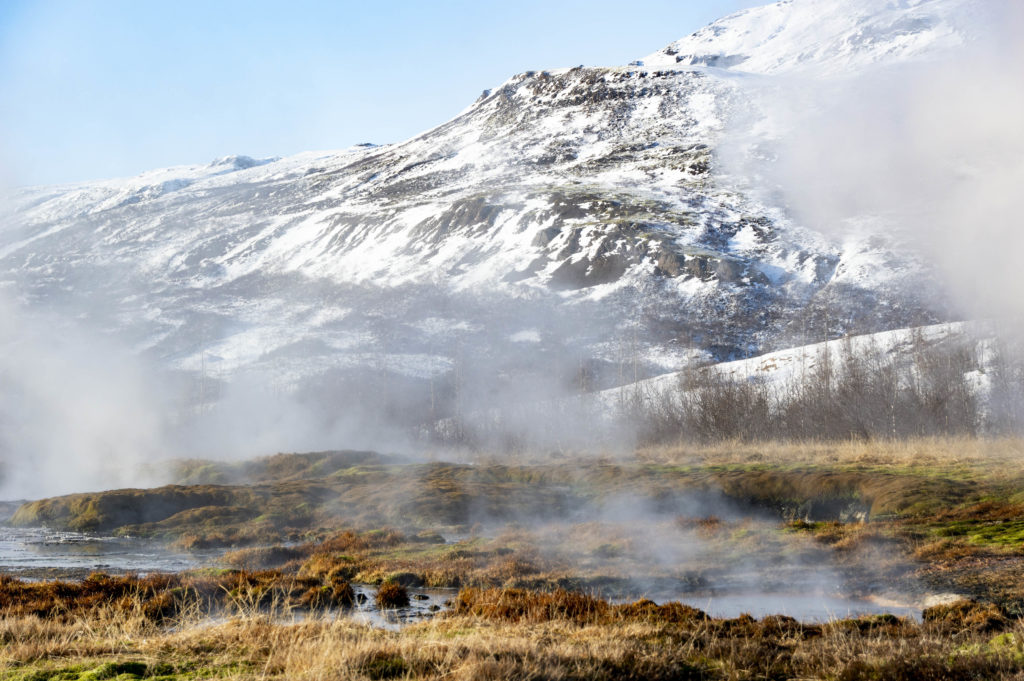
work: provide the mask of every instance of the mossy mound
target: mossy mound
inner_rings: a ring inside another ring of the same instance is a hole
[[[49,526],[79,531],[108,532],[123,526],[159,522],[183,512],[206,507],[238,507],[253,506],[253,492],[247,489],[208,485],[198,486],[170,485],[154,489],[125,489],[106,492],[75,494],[24,503],[15,513],[10,522],[16,526]]]

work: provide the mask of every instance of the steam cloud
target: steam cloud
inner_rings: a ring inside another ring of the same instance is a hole
[[[836,237],[864,230],[889,235],[923,254],[938,267],[958,312],[966,317],[1024,317],[1024,300],[1016,293],[1024,235],[1021,228],[1024,204],[1024,129],[1019,120],[1024,107],[1024,49],[1018,38],[1024,30],[1024,8],[1018,3],[1000,0],[976,4],[964,30],[976,38],[965,46],[925,62],[868,71],[834,82],[806,79],[774,80],[760,89],[757,107],[767,116],[768,130],[775,130],[773,142],[748,147],[740,164],[736,153],[725,155],[735,174],[756,179],[782,195],[799,222]]]
[[[0,491],[2,498],[30,498],[45,493],[81,491],[121,486],[138,478],[138,464],[160,453],[161,411],[151,379],[140,363],[114,343],[71,326],[67,321],[28,314],[0,297]]]
[[[553,331],[552,349],[542,353],[532,344],[500,343],[508,328],[473,331],[467,340],[473,347],[456,352],[457,370],[430,380],[404,377],[387,367],[393,353],[409,352],[402,317],[373,332],[375,337],[389,339],[376,357],[359,355],[366,366],[344,369],[325,367],[317,376],[282,381],[280,374],[287,366],[270,360],[257,367],[211,377],[167,368],[163,359],[140,352],[102,327],[106,308],[117,310],[118,303],[97,294],[90,303],[101,312],[82,315],[80,302],[57,313],[42,300],[26,306],[0,299],[0,499],[29,498],[130,486],[149,486],[168,482],[169,471],[159,463],[172,458],[247,459],[283,451],[366,449],[412,455],[436,448],[448,459],[458,459],[484,451],[501,454],[512,448],[539,452],[568,449],[590,449],[604,453],[630,449],[633,432],[619,424],[594,420],[607,406],[584,395],[570,379],[580,364],[578,353],[553,349],[581,330],[575,322],[555,330],[543,305],[522,306],[513,326],[528,323]],[[469,300],[422,301],[421,312],[454,305],[468,309]],[[424,432],[439,423],[438,432]]]
[[[110,335],[99,333],[86,323],[22,307],[0,297],[0,499],[20,499],[167,482],[158,462],[174,457],[249,458],[281,451],[400,446],[395,430],[352,408],[357,399],[335,399],[323,390],[313,395],[284,393],[276,389],[271,378],[254,373],[240,375],[224,387],[217,399],[199,403],[188,377],[161,369]]]

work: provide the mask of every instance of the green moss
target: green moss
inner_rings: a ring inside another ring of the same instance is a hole
[[[49,667],[41,662],[29,668],[6,670],[0,668],[0,679],[15,681],[130,681],[143,678],[149,681],[196,681],[200,679],[216,678],[248,671],[251,666],[247,663],[233,662],[222,665],[204,665],[200,663],[188,663],[176,665],[161,663],[150,665],[138,662],[125,662],[110,661],[98,664],[94,663],[55,667]]]
[[[966,519],[933,525],[933,534],[939,537],[963,537],[975,544],[999,546],[1024,546],[1024,518],[1019,519],[992,521]]]
[[[103,664],[96,668],[81,675],[82,680],[96,681],[110,679],[137,679],[146,675],[147,671],[147,667],[144,663],[134,662],[109,662]]]
[[[393,655],[379,654],[367,661],[362,668],[362,672],[371,679],[389,679],[406,676],[410,670],[404,659],[399,656]]]
[[[183,468],[179,474],[179,477],[182,484],[223,484],[229,481],[228,475],[221,465],[206,462],[202,462],[192,468]]]
[[[77,679],[81,678],[83,667],[77,665],[56,669],[35,669],[14,671],[10,674],[0,672],[0,678],[9,678],[18,681],[60,681]]]
[[[1020,636],[1012,632],[1005,632],[995,636],[987,642],[977,643],[970,643],[960,646],[958,653],[962,655],[969,655],[1007,658],[1017,664],[1024,664],[1024,647]]]
[[[148,490],[120,490],[47,499],[23,505],[12,519],[15,525],[47,525],[72,529],[102,531],[174,541],[183,548],[268,545],[327,536],[340,520],[358,527],[399,526],[409,532],[467,526],[477,514],[501,519],[522,517],[524,512],[550,517],[621,494],[666,501],[692,493],[775,514],[778,518],[847,519],[854,513],[869,512],[870,520],[889,519],[929,523],[936,514],[988,499],[1007,501],[1024,494],[1024,479],[1009,479],[992,465],[922,465],[911,467],[853,464],[764,463],[663,465],[620,461],[555,462],[534,465],[423,463],[402,463],[361,453],[324,453],[313,455],[282,455],[244,464],[188,463],[188,473],[207,478],[219,471],[231,479],[253,478],[266,481],[248,486],[170,486]],[[950,523],[925,530],[932,536],[974,537],[973,541],[1010,546],[1023,538],[1019,527],[982,527]],[[412,560],[454,556],[442,552],[477,551],[479,547],[447,547],[436,540],[434,544],[378,549],[379,555]]]
[[[1022,647],[1021,640],[1018,635],[1012,632],[1005,632],[994,637],[989,641],[988,645],[995,650],[1021,651]]]
[[[143,662],[106,662],[94,667],[78,665],[49,669],[42,669],[22,670],[13,675],[0,672],[0,678],[10,678],[19,681],[103,681],[108,680],[127,681],[135,679],[148,678],[157,678]],[[162,678],[181,678],[175,676]]]

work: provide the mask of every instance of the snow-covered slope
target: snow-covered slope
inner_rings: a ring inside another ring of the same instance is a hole
[[[819,338],[938,321],[945,312],[925,294],[932,285],[922,264],[878,235],[853,235],[837,243],[792,220],[781,205],[743,193],[721,179],[715,152],[737,111],[746,111],[746,81],[719,66],[771,74],[799,68],[838,73],[873,62],[911,58],[969,39],[958,23],[972,3],[965,0],[791,0],[731,16],[646,59],[646,65],[521,73],[483,95],[457,118],[403,143],[259,160],[235,156],[206,165],[161,169],[134,178],[19,190],[9,199],[0,227],[0,283],[29,310],[50,310],[126,341],[141,355],[207,385],[256,370],[287,390],[320,383],[337,372],[385,373],[429,382],[432,414],[437,380],[452,400],[483,399],[532,374],[558,384],[611,385],[631,376],[672,371],[695,356],[723,360]]]
[[[842,365],[847,356],[859,357],[871,352],[903,365],[907,372],[916,346],[930,346],[945,340],[973,338],[974,327],[962,322],[953,322],[920,327],[899,329],[832,340],[776,351],[753,357],[710,365],[701,369],[715,373],[726,379],[744,382],[755,382],[768,386],[770,394],[784,394],[789,387],[804,385],[810,376],[820,373],[823,366],[828,366],[837,374],[842,371]],[[601,392],[601,398],[611,403],[624,399],[657,400],[662,393],[680,390],[684,374],[677,372],[654,377]]]
[[[985,3],[974,0],[786,0],[773,4],[738,12],[670,45],[644,59],[645,65],[652,68],[670,68],[680,65],[703,65],[761,74],[843,75],[876,64],[891,64],[897,61],[922,58],[940,51],[960,46],[976,37],[978,15],[985,13]]]

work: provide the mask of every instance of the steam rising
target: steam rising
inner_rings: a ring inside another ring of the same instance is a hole
[[[28,498],[49,494],[122,486],[138,479],[138,464],[160,453],[161,406],[156,400],[155,383],[132,354],[111,341],[89,333],[64,320],[30,315],[0,298],[0,459],[0,496],[7,498]]]
[[[808,79],[772,80],[759,89],[758,106],[765,115],[771,142],[748,146],[740,163],[734,154],[725,154],[736,174],[760,180],[781,193],[800,223],[840,238],[856,233],[887,234],[924,254],[939,270],[962,316],[1022,316],[1024,301],[1017,295],[1024,210],[1024,129],[1019,122],[1024,106],[1024,49],[1018,40],[1024,29],[1024,10],[1017,2],[979,2],[966,33],[979,32],[979,39],[928,61],[865,72],[835,81]]]
[[[551,322],[552,312],[541,303],[522,304],[510,324],[516,329],[526,324],[546,329],[543,342],[501,342],[515,336],[505,327],[470,329],[459,347],[432,350],[439,369],[420,376],[403,375],[397,363],[423,340],[407,338],[409,319],[376,320],[372,335],[379,349],[375,355],[355,354],[356,366],[318,365],[318,358],[272,357],[254,367],[225,373],[208,366],[192,372],[168,368],[166,358],[135,348],[103,327],[118,304],[97,292],[88,302],[90,315],[78,300],[57,314],[45,298],[28,305],[3,301],[0,353],[0,498],[30,498],[129,486],[147,486],[166,482],[159,462],[172,458],[249,459],[284,451],[368,449],[414,456],[439,450],[449,460],[486,452],[500,455],[515,451],[587,450],[606,453],[631,449],[634,434],[621,423],[599,418],[607,407],[579,386],[580,357],[569,340],[580,333],[612,333],[602,322],[583,316],[594,324],[587,330],[583,320]],[[438,315],[450,308],[469,309],[473,301],[410,292],[420,313]],[[209,337],[197,321],[194,329],[186,324],[181,336],[194,345]],[[303,369],[319,369],[315,376],[289,374],[297,360]],[[361,333],[360,319],[337,333]]]

